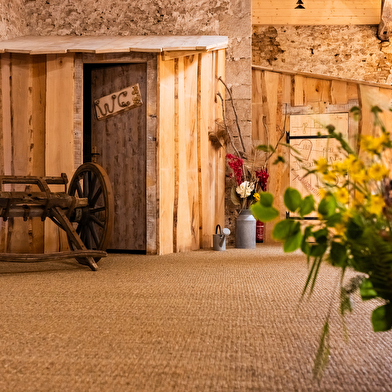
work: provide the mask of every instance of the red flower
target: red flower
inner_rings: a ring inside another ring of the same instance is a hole
[[[269,176],[269,175],[266,169],[262,169],[259,171],[255,170],[256,177],[258,180],[260,184],[261,189],[264,191],[266,191],[267,187],[267,183]]]
[[[227,154],[226,157],[227,158],[229,167],[233,170],[236,179],[237,185],[240,185],[243,181],[243,177],[242,179],[243,173],[243,161],[242,159],[231,154]],[[231,176],[232,178],[232,173]]]

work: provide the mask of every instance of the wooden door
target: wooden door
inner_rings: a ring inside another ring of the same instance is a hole
[[[84,144],[84,160],[94,160],[105,169],[111,181],[113,189],[115,202],[115,215],[113,236],[108,249],[130,251],[146,251],[146,98],[146,64],[93,64],[85,67],[85,102],[88,112],[86,117],[91,121],[85,121]],[[124,106],[132,102],[132,96],[130,88],[135,88],[138,84],[141,99],[140,106],[130,107],[116,112],[110,113],[114,108],[109,105],[105,106],[103,97],[113,98],[113,106],[115,101]],[[101,99],[100,111],[96,106]],[[128,90],[128,94],[123,91]]]

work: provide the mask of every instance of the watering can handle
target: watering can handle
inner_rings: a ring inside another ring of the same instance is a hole
[[[221,236],[222,232],[221,227],[219,224],[216,226],[216,233],[214,234],[218,234],[218,227],[219,229],[219,233]]]

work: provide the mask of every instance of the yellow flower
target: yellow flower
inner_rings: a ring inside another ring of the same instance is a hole
[[[368,205],[368,206],[367,210],[372,214],[381,215],[384,205],[385,207],[385,202],[382,196],[378,195],[371,195]]]
[[[254,193],[254,195],[253,195],[255,200],[258,201],[260,201],[260,194],[258,193]]]
[[[334,226],[335,232],[336,234],[342,236],[343,236],[346,230],[346,225],[342,223],[338,223]]]
[[[351,210],[347,210],[342,213],[342,220],[345,224],[346,223],[348,222],[350,218],[352,218],[353,215]]]
[[[368,178],[367,174],[365,170],[362,170],[360,171],[351,175],[352,179],[355,182],[363,183],[367,181],[368,179]]]
[[[337,201],[343,204],[347,204],[349,201],[349,193],[347,189],[345,188],[337,188],[336,192],[335,193],[335,197]]]
[[[381,134],[380,139],[382,139],[383,144],[387,144],[390,140],[390,133],[386,132],[387,133],[382,133],[382,136]]]
[[[321,188],[320,187],[318,191],[319,191],[320,200],[321,199],[323,199],[326,195],[328,193],[325,189]]]
[[[328,169],[328,163],[326,159],[326,158],[323,157],[318,160],[315,160],[316,169],[315,170],[320,173],[323,173],[327,171]]]
[[[376,180],[376,181],[380,181],[385,177],[389,175],[389,170],[383,165],[379,163],[374,163],[368,170],[368,174],[370,178]]]
[[[368,136],[363,136],[361,140],[361,147],[366,151],[371,153],[378,154],[382,151],[383,144],[385,141],[385,137],[383,136],[375,138],[376,137]]]
[[[345,169],[347,171],[357,159],[354,154],[349,154],[347,158],[343,161],[342,165]]]
[[[340,175],[345,175],[347,171],[347,168],[344,162],[336,161],[333,164],[333,171],[334,171]]]
[[[331,172],[327,172],[327,173],[323,175],[323,180],[325,183],[332,184],[336,184],[337,180],[337,178],[335,174]]]
[[[368,177],[366,172],[364,163],[359,160],[355,160],[348,169],[348,173],[349,173],[353,181],[362,183],[368,180]]]
[[[364,169],[365,165],[364,164],[361,160],[355,160],[353,163],[352,161],[348,168],[349,175],[350,174],[356,174],[360,172],[360,171]]]
[[[354,195],[354,205],[359,206],[360,206],[364,205],[365,199],[365,195],[362,193],[358,191],[356,191]]]

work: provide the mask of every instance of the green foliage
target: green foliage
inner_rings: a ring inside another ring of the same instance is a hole
[[[331,246],[329,258],[330,263],[334,266],[339,267],[341,267],[344,271],[348,264],[348,260],[347,249],[342,243],[334,241],[332,241]]]
[[[299,210],[301,217],[303,217],[310,214],[311,213],[315,210],[315,201],[312,195],[308,195],[301,201],[300,210]]]
[[[392,304],[388,303],[387,304],[380,306],[373,310],[371,319],[372,323],[373,329],[376,332],[389,331],[392,327]]]
[[[292,212],[296,212],[300,207],[302,199],[300,194],[298,190],[289,187],[285,192],[284,197],[284,203],[288,210]]]
[[[336,140],[346,157],[340,161],[334,161],[325,156],[309,168],[303,168],[308,176],[318,175],[318,182],[323,189],[323,195],[317,206],[312,196],[302,197],[297,189],[287,188],[283,197],[285,207],[290,213],[290,218],[278,221],[273,228],[273,237],[283,242],[284,252],[291,252],[300,249],[307,257],[309,268],[301,299],[314,291],[322,262],[326,261],[333,266],[341,269],[340,284],[340,313],[342,318],[353,309],[353,293],[359,290],[362,301],[375,300],[382,303],[375,306],[371,318],[372,327],[375,332],[392,330],[392,187],[388,173],[392,143],[391,136],[381,121],[381,108],[374,106],[372,110],[376,137],[366,136],[353,149],[332,124],[325,127],[328,133],[327,138]],[[329,339],[329,321],[331,309],[329,309],[320,339],[320,345],[315,359],[314,376],[321,376],[327,363],[330,352]],[[266,222],[269,214],[274,207],[272,195],[268,194],[264,199],[254,205],[256,218]],[[318,221],[313,224],[301,225],[300,221],[316,210],[318,214]],[[345,273],[349,268],[358,274],[343,286]],[[355,106],[351,111],[356,118],[360,118],[362,112]],[[363,151],[361,157],[355,152],[360,145]],[[378,167],[383,170],[380,176],[374,170]],[[299,155],[298,151],[287,145],[291,151]],[[279,215],[276,209],[273,215],[275,219]],[[335,287],[331,293],[337,293]],[[346,328],[343,318],[343,328]]]
[[[337,206],[337,204],[336,200],[333,195],[329,194],[328,194],[323,198],[322,198],[319,204],[318,209],[318,213],[324,218],[328,218],[335,214]]]
[[[257,150],[262,151],[268,153],[273,153],[277,150],[271,145],[258,145],[256,148]]]
[[[327,365],[329,361],[330,351],[330,338],[329,323],[329,319],[327,319],[323,327],[318,350],[316,356],[313,370],[313,374],[315,378],[320,379],[322,376]]]
[[[264,207],[272,207],[273,201],[274,199],[272,194],[267,192],[264,192],[260,194],[260,204]]]
[[[267,192],[261,192],[260,195],[260,200],[250,206],[251,211],[254,216],[259,220],[263,222],[267,222],[271,221],[279,216],[279,211],[272,206],[273,202],[273,195]]]
[[[285,159],[281,156],[278,156],[273,163],[273,165],[275,165],[279,163],[285,163]]]
[[[292,220],[283,220],[276,224],[273,231],[273,238],[280,240],[284,240],[283,248],[285,252],[292,252],[301,247],[302,241],[301,227],[299,222]]]

